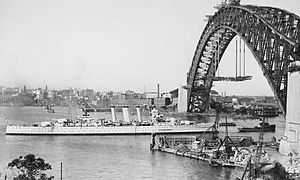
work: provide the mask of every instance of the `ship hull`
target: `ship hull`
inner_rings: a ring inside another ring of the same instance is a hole
[[[7,126],[6,131],[6,135],[64,135],[145,135],[154,133],[159,134],[165,134],[198,133],[209,133],[212,132],[207,130],[209,126],[151,126],[126,126],[104,127],[45,127],[23,126]]]
[[[277,125],[271,125],[267,127],[262,128],[264,129],[258,127],[252,128],[240,128],[238,129],[240,133],[241,132],[261,132],[259,131],[263,130],[263,132],[275,132],[276,126]]]

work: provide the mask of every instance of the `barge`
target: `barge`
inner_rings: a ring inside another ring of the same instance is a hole
[[[218,130],[216,128],[212,128],[211,134],[207,136],[203,135],[196,137],[191,136],[187,137],[180,136],[182,137],[160,135],[152,134],[152,138],[150,146],[150,150],[156,150],[182,156],[200,160],[208,162],[210,166],[217,167],[228,167],[226,168],[242,167],[242,168],[246,167],[248,161],[252,154],[252,152],[249,148],[252,144],[252,143],[246,148],[244,147],[245,143],[243,142],[244,137],[235,137],[233,140],[228,134],[228,130],[226,126],[225,137],[223,138],[216,136],[213,133]],[[214,127],[220,121],[216,118],[215,122]],[[224,121],[227,125],[227,116]],[[249,140],[249,137],[245,138]]]

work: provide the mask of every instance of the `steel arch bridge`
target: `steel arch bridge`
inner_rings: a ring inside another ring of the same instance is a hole
[[[209,17],[208,22],[202,34],[198,43],[188,75],[187,81],[188,93],[188,112],[204,112],[209,105],[209,96],[213,81],[211,77],[214,77],[219,63],[213,59],[217,55],[221,58],[227,47],[231,41],[235,36],[239,36],[243,40],[254,56],[274,94],[277,99],[282,110],[285,114],[286,109],[287,89],[287,76],[289,63],[299,58],[300,26],[300,17],[290,12],[278,8],[235,4],[226,4],[221,6],[214,15]]]

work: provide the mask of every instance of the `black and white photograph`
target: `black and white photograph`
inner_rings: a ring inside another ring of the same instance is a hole
[[[0,180],[300,180],[300,0],[92,0],[0,0]]]

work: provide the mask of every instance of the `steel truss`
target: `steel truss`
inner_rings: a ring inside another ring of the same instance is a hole
[[[187,81],[188,93],[188,112],[203,112],[209,107],[209,95],[213,81],[210,77],[214,77],[220,61],[215,61],[214,58],[217,54],[218,48],[220,60],[223,55],[228,45],[235,36],[242,38],[254,56],[270,86],[284,114],[286,110],[287,86],[287,76],[289,63],[299,58],[300,26],[300,17],[294,14],[284,10],[276,8],[247,5],[224,5],[212,16],[210,16],[207,24],[202,34],[198,43],[188,75]]]

